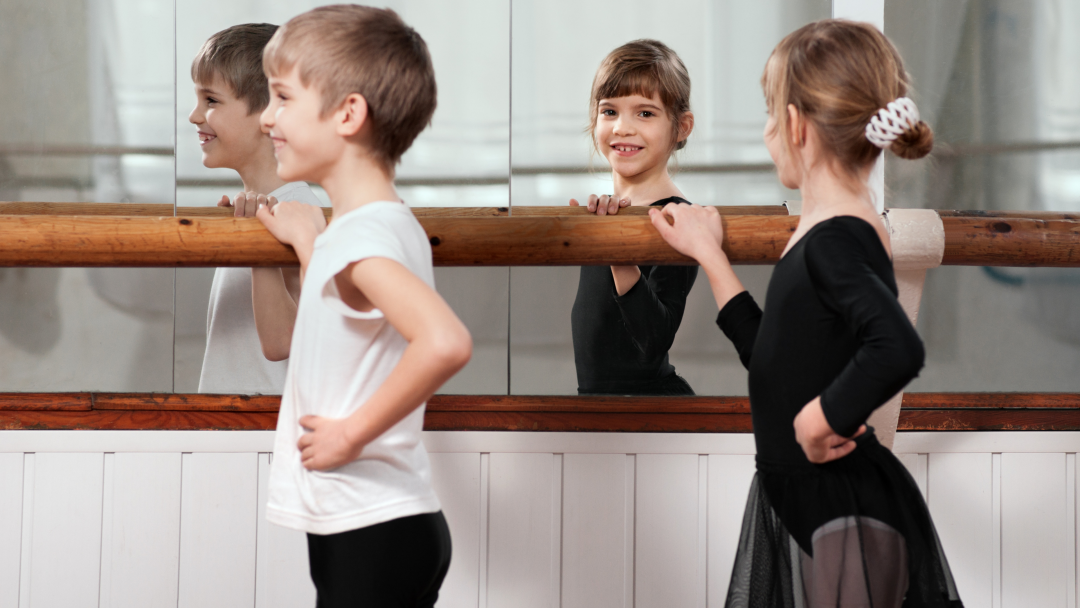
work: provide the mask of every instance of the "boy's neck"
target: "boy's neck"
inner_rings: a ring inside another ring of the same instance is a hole
[[[382,201],[396,202],[401,200],[394,185],[392,172],[388,175],[376,161],[359,149],[354,148],[350,150],[321,176],[318,182],[325,190],[331,201],[335,216],[340,216],[371,202]]]
[[[633,206],[646,206],[663,199],[673,196],[682,197],[682,193],[674,183],[669,174],[666,165],[659,165],[652,169],[633,176],[623,176],[613,171],[614,195],[617,199],[628,198]]]
[[[244,192],[254,192],[268,195],[287,183],[277,175],[277,163],[271,152],[268,158],[255,158],[247,165],[236,169],[243,183]]]

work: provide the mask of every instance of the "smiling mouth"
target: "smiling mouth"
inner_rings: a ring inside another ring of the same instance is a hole
[[[611,147],[615,152],[621,156],[628,156],[633,155],[642,150],[643,150],[643,147],[637,146],[619,144],[617,145],[612,145]]]
[[[200,141],[200,145],[204,145],[216,139],[218,136],[202,132],[199,132],[198,134]]]

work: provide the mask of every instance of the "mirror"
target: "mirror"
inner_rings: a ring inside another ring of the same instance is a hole
[[[416,139],[397,170],[398,190],[404,200],[420,214],[428,207],[463,207],[504,208],[509,205],[509,29],[509,4],[500,0],[472,0],[450,3],[433,0],[422,2],[392,2],[388,5],[421,34],[431,51],[438,85],[438,106],[431,126]],[[176,386],[182,391],[279,393],[284,377],[284,363],[272,364],[261,355],[251,313],[251,270],[244,268],[178,270],[177,280]],[[270,5],[254,1],[225,3],[199,0],[177,4],[177,209],[179,214],[232,214],[232,209],[215,207],[223,196],[235,196],[244,186],[235,170],[204,167],[204,151],[209,164],[222,164],[208,146],[200,150],[198,131],[209,131],[190,76],[192,61],[207,38],[226,28],[245,23],[283,23],[297,14],[326,2],[294,1]],[[436,268],[437,288],[471,330],[475,343],[473,361],[442,390],[470,393],[506,393],[507,270],[503,268]],[[239,382],[243,369],[266,368],[255,383]],[[233,348],[241,340],[249,363],[236,363]],[[329,200],[319,187],[311,188],[319,203],[329,207]]]
[[[1080,75],[1072,66],[1076,56],[1075,33],[1080,30],[1080,14],[1073,3],[1056,4],[1018,0],[968,0],[951,4],[923,0],[885,0],[885,29],[903,56],[914,81],[920,113],[935,129],[936,147],[930,158],[914,162],[888,158],[886,172],[889,207],[1080,212],[1080,100],[1072,93],[1080,84]],[[928,272],[918,326],[927,348],[927,365],[909,389],[916,391],[1080,391],[1080,381],[1074,371],[1080,363],[1080,273],[1079,269],[943,267]]]
[[[536,214],[538,205],[570,214],[569,198],[584,202],[590,194],[614,193],[615,185],[607,157],[594,149],[588,133],[591,85],[601,63],[615,48],[639,38],[655,39],[667,45],[681,58],[691,81],[690,108],[695,120],[685,148],[673,154],[668,166],[676,188],[688,201],[709,205],[777,206],[793,196],[778,183],[762,137],[766,116],[759,80],[770,51],[785,34],[807,22],[831,16],[831,1],[781,0],[750,4],[732,1],[685,0],[666,4],[661,12],[646,2],[623,3],[616,12],[607,2],[558,0],[544,3],[516,0],[513,13],[512,215]],[[612,272],[607,267],[519,268],[511,268],[511,389],[514,394],[708,394],[746,395],[746,375],[733,348],[715,328],[716,307],[703,275],[694,277],[696,268],[640,268],[642,289],[634,282],[629,294],[616,299]],[[771,269],[739,267],[739,275],[762,296]],[[549,44],[555,30],[561,43]]]
[[[0,213],[126,213],[148,209],[155,215],[173,214],[173,28],[171,4],[128,0],[13,0],[0,6],[0,45],[5,59],[0,69],[4,84],[0,105]],[[0,268],[0,391],[172,391],[173,269],[61,268]]]

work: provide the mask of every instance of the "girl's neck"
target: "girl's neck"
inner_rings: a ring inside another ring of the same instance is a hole
[[[613,171],[614,191],[615,198],[619,199],[628,198],[633,206],[647,206],[656,201],[673,196],[683,197],[682,193],[674,183],[667,170],[666,163],[632,176],[625,176]]]
[[[855,184],[838,176],[825,167],[808,172],[800,187],[800,193],[802,197],[802,215],[811,218],[823,218],[841,215],[862,215],[868,213],[877,215],[869,190],[865,185],[870,171],[860,171]]]

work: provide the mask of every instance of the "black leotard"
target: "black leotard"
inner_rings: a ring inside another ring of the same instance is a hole
[[[766,309],[763,314],[747,291],[727,302],[716,321],[734,344],[749,372],[749,389],[758,459],[785,464],[805,464],[809,462],[795,439],[793,420],[802,407],[819,395],[827,421],[838,434],[851,437],[870,414],[915,377],[925,360],[922,342],[897,300],[898,292],[890,260],[874,228],[859,218],[841,215],[813,226],[776,266],[768,288]]]
[[[963,607],[927,508],[918,487],[902,463],[869,432],[856,438],[857,448],[846,456],[824,464],[811,464],[796,441],[793,421],[806,404],[820,395],[825,418],[837,433],[851,437],[870,414],[914,378],[924,362],[923,344],[899,304],[891,262],[873,226],[857,217],[843,216],[823,221],[809,230],[777,264],[770,281],[764,314],[745,291],[728,302],[718,315],[718,325],[733,342],[749,372],[749,389],[757,456],[757,473],[751,487],[727,600],[728,608],[759,606],[792,608],[808,603],[797,599],[809,580],[812,589],[853,595],[835,605],[863,605],[871,575],[903,591],[903,608]],[[838,571],[859,564],[866,585],[834,587]],[[846,534],[860,529],[855,543]],[[815,558],[820,557],[823,570],[816,570]],[[793,540],[802,552],[794,558]],[[814,555],[818,540],[822,542],[820,555]]]
[[[687,297],[697,276],[698,266],[639,266],[641,277],[630,290],[621,296],[617,294],[610,266],[581,266],[578,290],[571,316],[572,329],[579,394],[693,394],[692,389],[675,371],[668,359],[668,353],[681,322]],[[673,202],[690,203],[679,197],[670,197],[651,204],[656,207]]]

